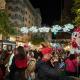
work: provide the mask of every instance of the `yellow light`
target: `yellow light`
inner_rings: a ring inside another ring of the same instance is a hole
[[[71,49],[70,45],[69,45],[65,47],[64,50],[70,50]]]
[[[12,36],[10,37],[10,41],[16,41],[16,38]]]

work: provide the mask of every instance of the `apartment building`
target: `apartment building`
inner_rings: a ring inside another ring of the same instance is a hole
[[[32,5],[29,0],[6,0],[6,5],[5,9],[6,9],[9,16],[9,18],[12,24],[16,26],[14,27],[18,28],[16,29],[19,30],[19,28],[24,27],[39,26],[41,26],[42,18],[41,17],[40,10],[39,9],[35,9]],[[23,34],[25,35],[16,36],[16,42],[27,42],[30,38],[31,40],[31,35],[33,34]]]
[[[3,9],[5,9],[5,3],[6,5],[5,0],[0,0],[0,10]]]
[[[6,8],[10,18],[10,21],[18,27],[22,27],[27,26],[25,27],[37,26],[41,26],[41,21],[42,21],[39,9],[35,9],[31,4],[29,1],[30,0],[6,0]]]

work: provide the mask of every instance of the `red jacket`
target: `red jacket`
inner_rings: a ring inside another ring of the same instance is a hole
[[[78,63],[77,60],[77,59],[72,60],[68,59],[65,61],[66,67],[66,71],[71,72],[76,72],[76,68]]]

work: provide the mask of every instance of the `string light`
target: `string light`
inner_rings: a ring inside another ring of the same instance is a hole
[[[62,32],[68,32],[75,27],[73,26],[75,25],[73,25],[69,23],[70,24],[65,24],[63,28],[59,25],[53,25],[52,28],[48,27],[44,26],[46,27],[42,27],[38,28],[37,26],[33,26],[29,28],[25,27],[23,27],[19,30],[23,33],[27,33],[30,32],[34,33],[41,32],[49,32],[50,31],[55,33],[53,34],[57,34],[57,31],[58,33],[61,29]]]

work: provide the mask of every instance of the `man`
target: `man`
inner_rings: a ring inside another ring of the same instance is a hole
[[[68,77],[60,77],[59,75],[60,73],[55,69],[51,66],[50,62],[52,55],[52,49],[47,47],[45,49],[44,47],[41,51],[42,55],[43,55],[42,59],[37,61],[36,66],[36,71],[37,75],[36,80],[70,80],[68,79],[72,80],[74,80]]]

